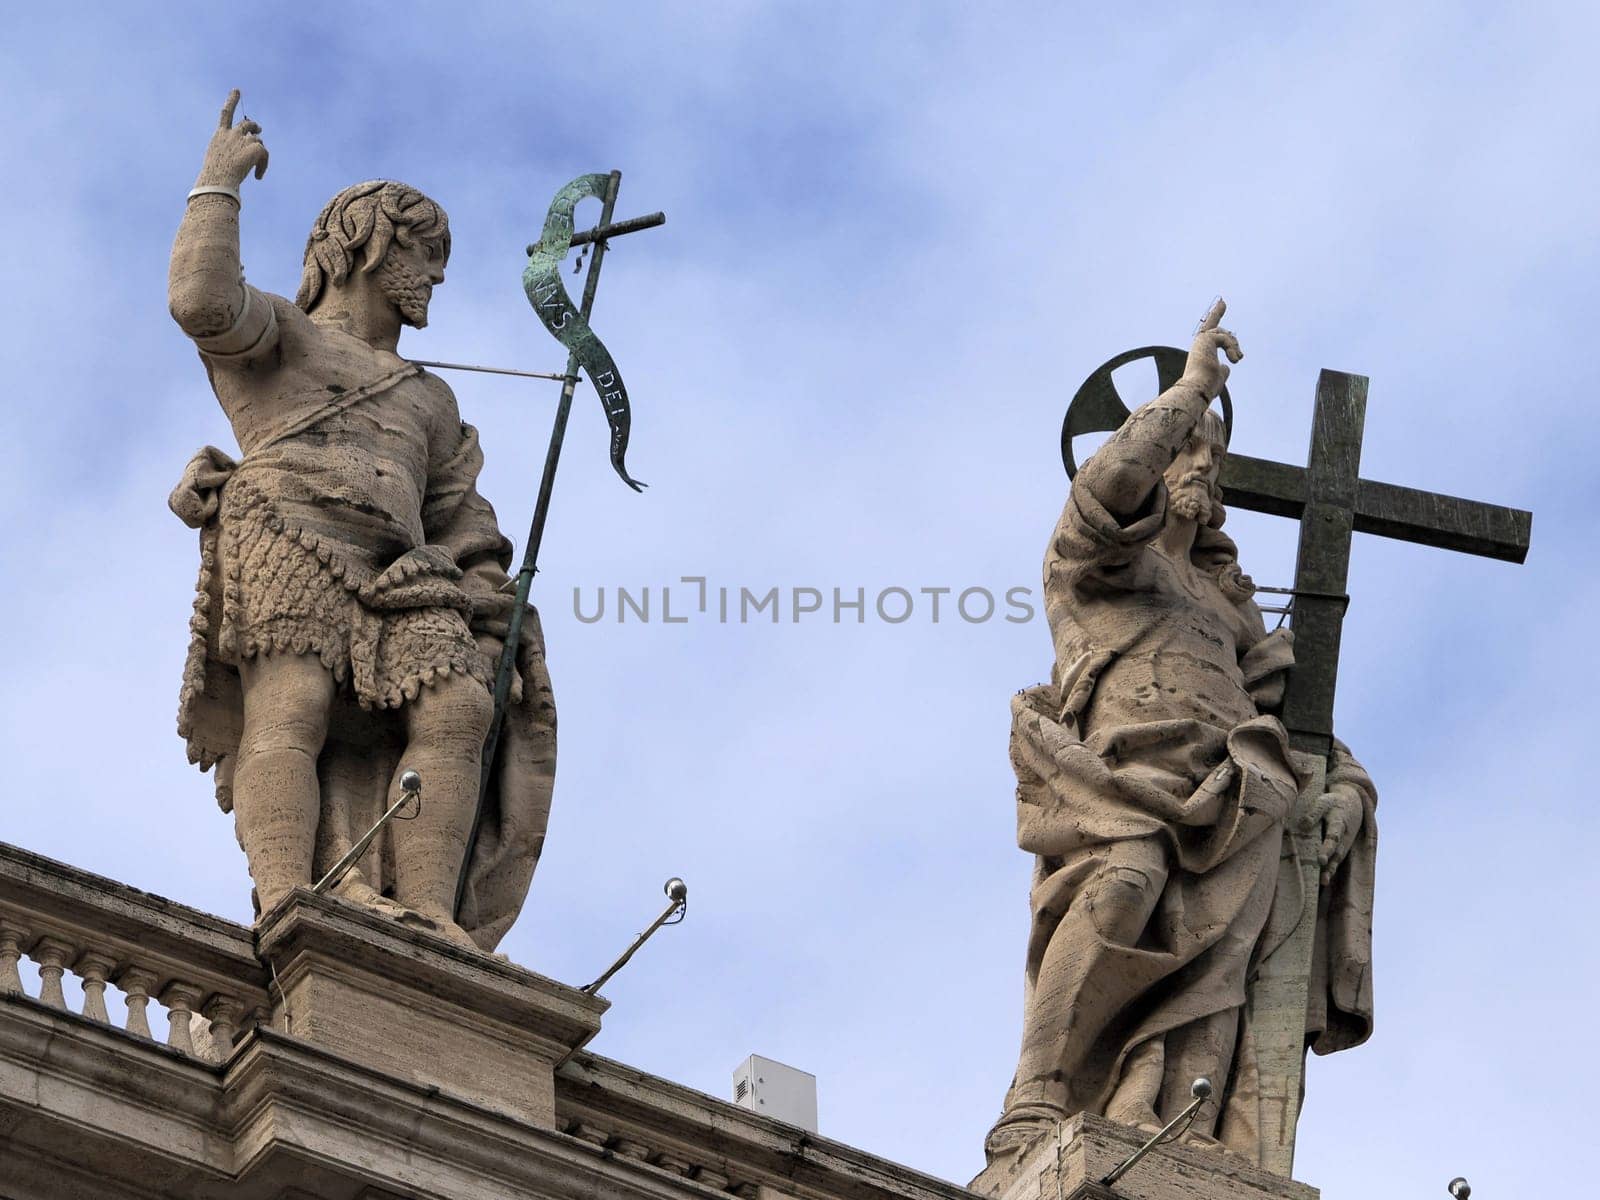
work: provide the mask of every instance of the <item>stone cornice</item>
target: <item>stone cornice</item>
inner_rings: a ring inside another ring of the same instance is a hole
[[[739,1181],[748,1180],[791,1193],[848,1200],[884,1200],[885,1196],[922,1200],[971,1200],[972,1194],[960,1186],[921,1173],[694,1090],[589,1053],[580,1053],[557,1071],[557,1114],[567,1128],[577,1122],[605,1136],[605,1146],[628,1140]]]

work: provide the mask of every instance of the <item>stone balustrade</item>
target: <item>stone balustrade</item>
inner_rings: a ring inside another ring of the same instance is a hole
[[[150,1003],[167,1010],[167,1045],[213,1064],[225,1061],[241,1035],[271,1011],[265,972],[255,954],[251,931],[206,913],[119,884],[109,889],[105,879],[14,847],[0,844],[0,994],[28,994],[22,962],[27,958],[38,970],[38,1002],[70,1012],[65,978],[69,972],[81,982],[81,1016],[150,1039]],[[106,1000],[109,987],[121,992],[127,1015],[118,1022]]]
[[[267,914],[256,931],[0,843],[0,1192],[34,1200],[76,1200],[93,1194],[141,1200],[465,1200],[603,1196],[613,1200],[976,1200],[964,1189],[589,1053],[583,1048],[599,1029],[605,1000],[339,900],[301,890]]]

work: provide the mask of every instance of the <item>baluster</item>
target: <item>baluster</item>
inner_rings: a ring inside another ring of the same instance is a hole
[[[22,946],[28,943],[31,935],[27,930],[6,920],[0,920],[0,995],[25,995],[18,965],[22,952]]]
[[[203,995],[201,990],[192,985],[173,980],[163,991],[157,999],[168,1009],[169,1019],[168,1045],[183,1052],[191,1054],[196,1053],[191,1030],[192,1017]]]
[[[86,1018],[109,1024],[110,1019],[106,1005],[105,997],[108,975],[116,965],[114,960],[89,950],[79,957],[73,969],[82,981],[84,999],[82,1013]]]
[[[209,1051],[206,1056],[219,1063],[225,1063],[231,1055],[245,1011],[243,1002],[232,996],[217,994],[208,1000],[201,1011],[203,1018],[209,1022],[208,1036],[205,1043]]]
[[[65,1012],[67,1007],[62,984],[62,979],[66,964],[74,957],[74,946],[60,939],[46,936],[39,939],[30,950],[30,955],[38,965],[41,982],[40,1001]]]
[[[157,983],[157,977],[152,973],[143,969],[130,967],[123,970],[114,981],[125,994],[127,1010],[126,1028],[128,1032],[147,1038],[151,1037],[147,1011],[151,991]]]

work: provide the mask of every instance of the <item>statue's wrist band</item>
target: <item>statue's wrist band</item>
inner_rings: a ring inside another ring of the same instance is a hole
[[[232,199],[235,204],[242,207],[240,194],[237,189],[224,186],[207,185],[194,187],[188,194],[187,201],[191,201],[198,196],[205,195],[221,195]]]

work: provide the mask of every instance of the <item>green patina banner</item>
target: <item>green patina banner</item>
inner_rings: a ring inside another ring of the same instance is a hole
[[[523,278],[525,291],[538,316],[555,338],[567,348],[597,390],[611,431],[610,461],[622,480],[638,492],[645,486],[629,476],[625,464],[631,417],[626,389],[610,353],[592,330],[581,310],[573,303],[560,278],[560,268],[569,251],[574,230],[572,214],[578,202],[586,198],[603,199],[610,178],[606,174],[595,173],[578,177],[559,190],[549,208],[540,241],[533,247]]]

